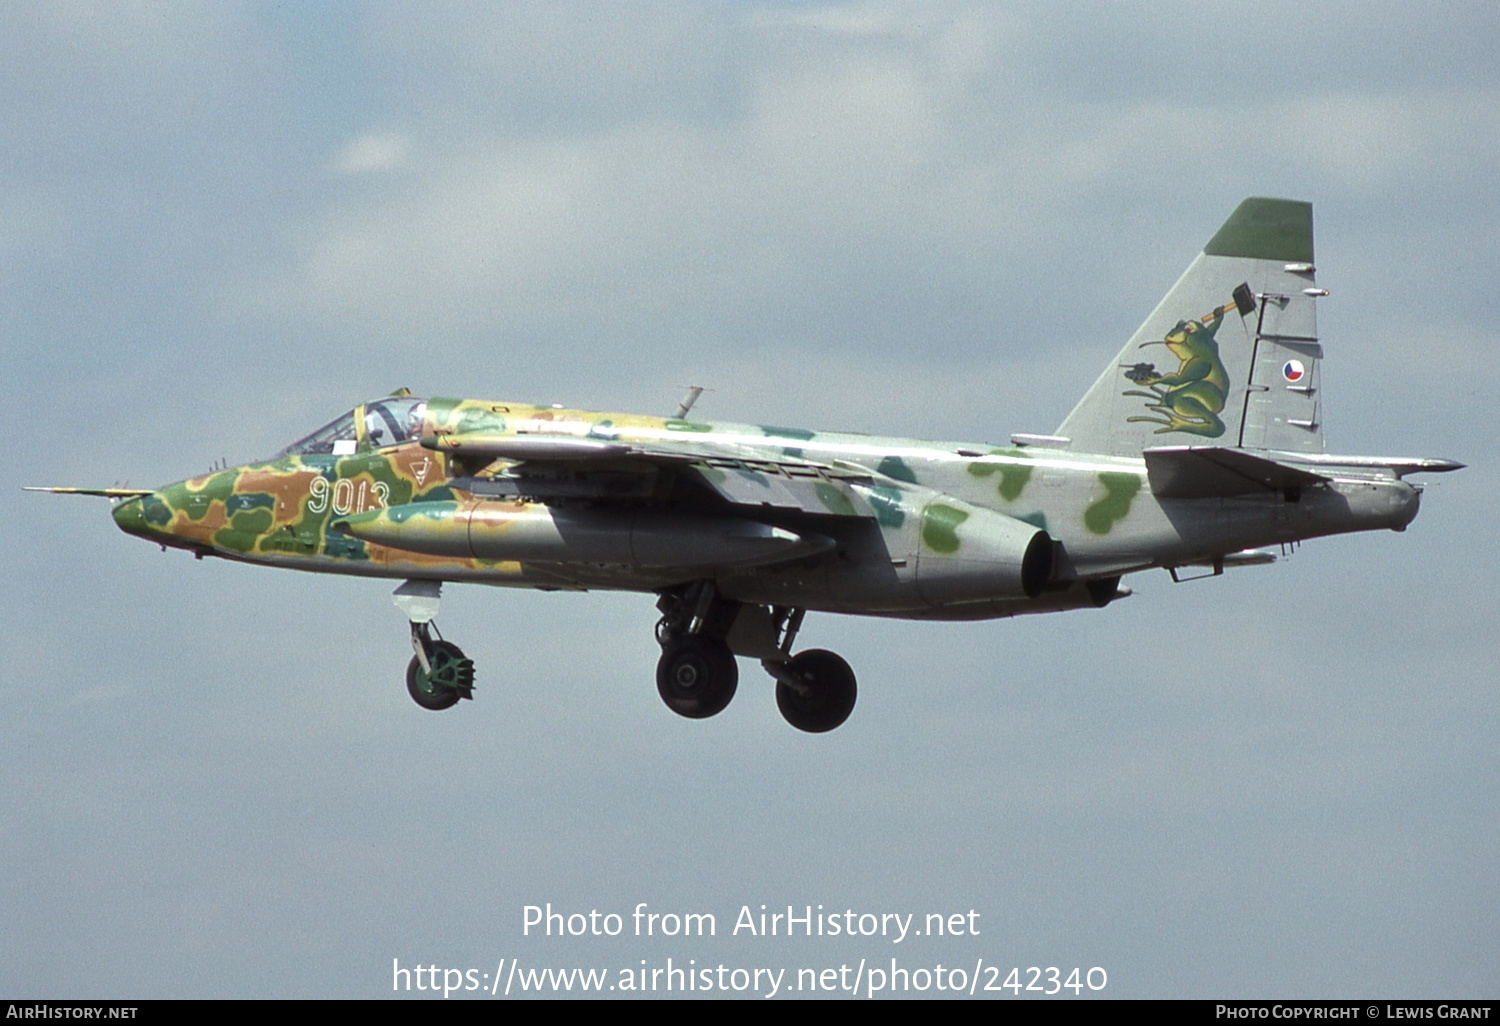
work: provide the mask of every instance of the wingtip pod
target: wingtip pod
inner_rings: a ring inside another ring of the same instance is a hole
[[[1242,202],[1204,248],[1204,255],[1279,261],[1302,264],[1314,264],[1312,205],[1308,202],[1264,197],[1250,197]]]
[[[1302,464],[1332,467],[1345,467],[1369,470],[1388,471],[1400,480],[1412,473],[1442,473],[1464,469],[1467,465],[1457,461],[1440,458],[1371,456],[1267,452],[1266,456],[1275,459],[1288,459]]]

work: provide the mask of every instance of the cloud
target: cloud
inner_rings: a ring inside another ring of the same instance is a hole
[[[0,6],[4,357],[17,398],[5,412],[23,483],[159,483],[223,456],[267,454],[354,402],[394,388],[668,412],[689,382],[710,385],[693,417],[999,441],[1012,430],[1049,432],[1241,197],[1271,191],[1317,202],[1330,430],[1338,447],[1475,460],[1494,449],[1495,335],[1483,302],[1496,273],[1494,5],[1162,5],[471,3],[284,8],[270,3]],[[1398,992],[1483,993],[1494,977],[1494,861],[1481,828],[1495,803],[1490,609],[1496,476],[1479,467],[1432,482],[1411,532],[1312,542],[1294,561],[1179,587],[1143,574],[1136,597],[1103,610],[962,626],[809,616],[802,643],[844,651],[861,675],[860,709],[844,730],[813,741],[779,723],[768,678],[747,662],[737,703],[712,722],[678,721],[653,694],[652,596],[448,589],[442,627],[480,661],[480,700],[438,718],[414,709],[401,685],[410,645],[386,582],[282,573],[154,550],[118,535],[102,502],[0,493],[16,533],[5,596],[5,770],[19,782],[0,833],[14,977],[36,992],[378,994],[392,955],[456,963],[505,940],[523,902],[733,908],[741,901],[980,905],[1008,950],[1083,953],[1110,968],[1111,994],[1359,992],[1396,964]],[[485,852],[473,872],[443,872],[457,853]],[[554,960],[580,947],[513,949]]]
[[[393,170],[404,165],[410,149],[410,140],[398,132],[387,131],[362,134],[349,142],[339,151],[334,160],[334,169],[341,174],[353,175]]]

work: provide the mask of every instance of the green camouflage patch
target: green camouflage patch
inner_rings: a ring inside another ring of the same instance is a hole
[[[1141,490],[1142,480],[1137,474],[1117,472],[1101,472],[1096,477],[1105,489],[1105,495],[1086,508],[1083,517],[1084,526],[1092,533],[1100,535],[1108,534],[1115,523],[1128,516],[1134,497]]]
[[[968,513],[950,506],[935,502],[930,504],[924,509],[922,519],[922,538],[929,548],[938,553],[951,554],[960,548],[960,540],[957,533],[958,527],[970,517]]]

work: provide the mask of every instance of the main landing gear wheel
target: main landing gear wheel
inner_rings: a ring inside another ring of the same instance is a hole
[[[786,665],[787,670],[803,684],[799,689],[783,681],[776,685],[777,704],[784,718],[794,727],[805,732],[816,733],[831,731],[844,723],[854,708],[857,692],[855,675],[847,662],[835,653],[824,650],[808,650],[792,658]]]
[[[425,709],[438,711],[450,708],[462,698],[471,698],[474,679],[474,665],[472,660],[466,658],[460,647],[445,641],[431,641],[427,653],[430,670],[424,670],[420,660],[414,656],[409,663],[406,674],[408,691],[414,701]]]
[[[665,645],[656,672],[658,691],[665,704],[673,711],[685,717],[698,719],[713,716],[726,708],[736,692],[738,672],[734,656],[724,642],[699,635],[682,635]]]

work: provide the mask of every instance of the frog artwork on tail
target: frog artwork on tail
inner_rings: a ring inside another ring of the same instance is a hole
[[[1153,363],[1140,363],[1124,366],[1126,378],[1148,390],[1129,389],[1121,394],[1148,399],[1146,406],[1161,416],[1131,416],[1126,421],[1163,424],[1155,433],[1182,432],[1215,438],[1225,433],[1225,425],[1218,415],[1223,411],[1227,397],[1228,375],[1220,357],[1215,336],[1225,314],[1238,306],[1234,301],[1217,308],[1199,320],[1180,321],[1162,340],[1144,343],[1142,347],[1163,344],[1181,361],[1175,373],[1158,373]]]

